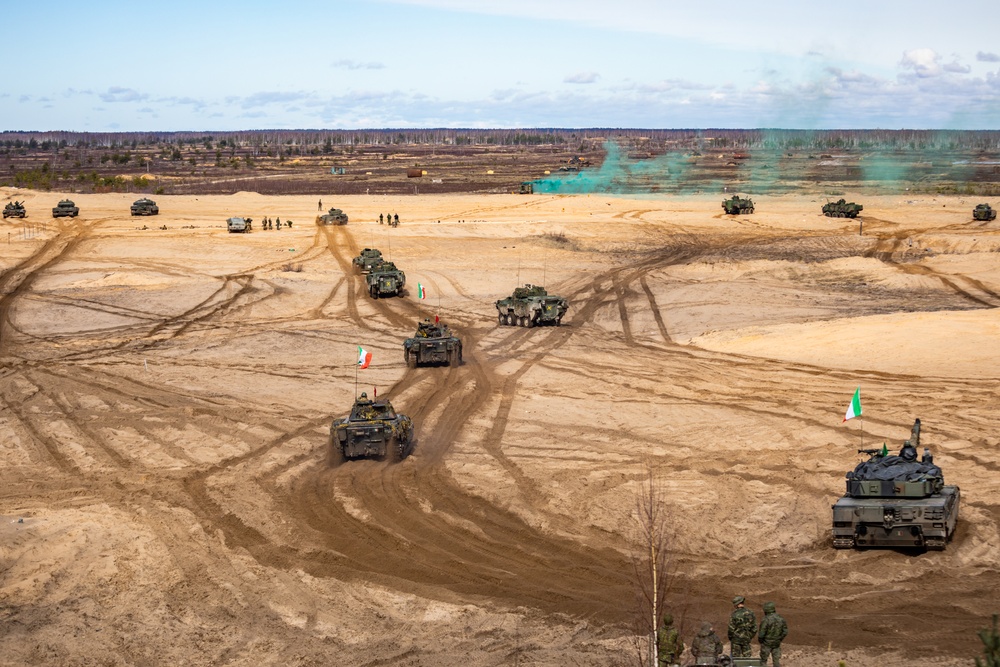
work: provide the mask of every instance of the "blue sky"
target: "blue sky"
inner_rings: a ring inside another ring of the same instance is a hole
[[[426,127],[711,127],[1000,129],[1000,1],[844,0],[835,3],[729,0],[347,0],[104,2],[0,0],[6,33],[5,70],[0,93],[0,129],[102,131]],[[11,40],[11,30],[25,33]]]

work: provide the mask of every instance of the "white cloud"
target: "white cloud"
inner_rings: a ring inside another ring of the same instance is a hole
[[[384,69],[385,65],[380,62],[363,62],[347,59],[342,59],[332,63],[331,67],[350,70],[375,70]]]
[[[917,77],[926,78],[940,76],[943,70],[939,62],[941,58],[933,49],[927,48],[919,48],[905,51],[899,65],[904,68],[913,70]]]
[[[962,65],[957,62],[953,62],[951,63],[947,63],[942,67],[946,72],[955,73],[967,73],[971,72],[971,66],[967,65]]]
[[[147,99],[148,95],[129,88],[119,87],[115,86],[107,89],[107,91],[99,95],[102,101],[110,103],[131,102],[143,101]]]
[[[589,84],[594,83],[599,80],[600,77],[598,73],[594,72],[579,72],[574,74],[566,76],[563,81],[564,83],[585,84]]]
[[[1000,55],[991,52],[987,52],[979,51],[976,55],[977,61],[982,62],[1000,62]]]

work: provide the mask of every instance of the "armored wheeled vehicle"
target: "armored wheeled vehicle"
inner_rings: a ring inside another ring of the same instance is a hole
[[[349,416],[335,419],[331,426],[330,437],[331,459],[334,464],[339,464],[345,460],[366,457],[386,457],[393,461],[402,460],[410,452],[413,429],[412,420],[408,416],[396,413],[388,400],[369,400],[366,393],[362,393],[356,400]]]
[[[533,194],[533,182],[522,182],[519,187],[519,194],[529,194],[527,195]]]
[[[953,535],[958,519],[960,495],[959,487],[945,485],[942,470],[935,464],[928,448],[924,448],[922,457],[917,461],[917,449],[920,445],[920,419],[915,419],[910,439],[905,441],[898,455],[889,455],[886,447],[858,451],[869,456],[868,460],[859,463],[853,471],[847,473],[846,494],[833,505],[833,547],[838,548],[871,547],[922,548],[930,550],[942,550]]]
[[[398,296],[405,284],[405,273],[398,269],[392,261],[384,261],[373,265],[365,277],[370,296],[375,299],[387,296]]]
[[[76,217],[79,213],[79,209],[72,200],[65,199],[58,202],[57,206],[52,209],[52,217]]]
[[[362,273],[366,273],[370,271],[373,266],[384,261],[380,250],[371,248],[364,248],[359,255],[352,260],[353,265]]]
[[[343,225],[348,223],[348,215],[338,208],[330,208],[328,212],[317,217],[317,221],[321,224],[328,225],[336,224],[337,225]]]
[[[495,302],[498,313],[498,320],[500,325],[530,327],[546,324],[560,325],[563,317],[568,309],[568,303],[564,298],[548,294],[544,287],[528,284],[523,287],[515,288],[512,295]]]
[[[248,233],[252,231],[252,218],[246,217],[230,217],[227,221],[227,229],[229,233]]]
[[[9,217],[18,218],[25,218],[27,214],[23,202],[14,201],[6,204],[3,211],[3,218],[5,219]]]
[[[827,217],[850,218],[856,218],[859,213],[863,210],[863,206],[852,202],[848,203],[845,199],[841,198],[837,202],[827,203],[822,206],[822,213]]]
[[[997,218],[997,212],[988,204],[984,203],[976,206],[973,212],[973,219],[979,221],[991,221]]]
[[[745,214],[754,214],[754,204],[752,200],[748,198],[742,198],[734,194],[731,198],[723,200],[722,206],[726,214],[732,215]]]
[[[404,350],[404,359],[407,365],[412,368],[420,364],[447,364],[451,366],[456,366],[460,364],[462,359],[462,342],[458,337],[453,335],[447,325],[426,319],[418,324],[418,328],[414,336],[405,340],[403,344]]]
[[[145,216],[158,215],[159,211],[158,207],[153,200],[146,198],[140,198],[131,205],[130,210],[132,216]]]

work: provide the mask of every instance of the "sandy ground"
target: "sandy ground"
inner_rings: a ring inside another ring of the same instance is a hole
[[[316,197],[158,197],[160,217],[130,218],[128,194],[76,195],[80,218],[52,220],[47,213],[61,195],[0,189],[3,199],[26,199],[30,218],[0,225],[0,665],[635,665],[628,631],[637,611],[630,558],[638,547],[633,517],[637,494],[650,468],[669,501],[673,574],[671,605],[688,643],[703,620],[724,626],[733,594],[744,594],[755,609],[772,599],[790,624],[785,665],[967,665],[980,648],[975,634],[1000,607],[1000,461],[997,402],[1000,373],[1000,223],[971,222],[971,199],[866,197],[863,236],[856,221],[824,218],[816,195],[758,197],[754,216],[723,217],[719,197],[655,199],[566,196],[346,197],[334,202],[352,217],[348,226],[315,226]],[[948,482],[962,486],[960,529],[945,552],[834,551],[830,539],[831,508],[862,445],[900,445],[916,416]],[[416,423],[415,451],[400,464],[366,459],[331,468],[326,454],[329,422],[350,409],[357,374],[361,389],[387,396]],[[543,284],[572,303],[563,327],[498,328],[493,303],[520,282]],[[406,368],[400,347],[419,319],[437,314],[464,338],[465,360],[459,368]],[[372,301],[350,262],[362,247],[379,247],[407,273],[407,295]],[[229,215],[293,219],[294,228],[228,235],[223,222]],[[843,411],[860,385],[865,418],[842,424]],[[357,345],[374,352],[371,368],[356,371]],[[402,218],[396,230],[374,224],[380,211]]]

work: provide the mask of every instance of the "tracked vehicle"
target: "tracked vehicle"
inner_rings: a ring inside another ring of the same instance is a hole
[[[733,195],[732,197],[723,201],[722,206],[726,214],[732,215],[745,214],[754,214],[754,204],[752,200],[748,198],[742,198],[737,195]]]
[[[79,213],[79,209],[72,200],[65,199],[58,202],[57,206],[52,209],[52,215],[54,218],[59,217],[76,217]]]
[[[560,325],[563,317],[568,309],[568,303],[564,298],[554,295],[549,295],[544,287],[528,284],[524,286],[516,288],[511,296],[494,302],[498,313],[499,325],[530,327],[546,324]]]
[[[462,343],[460,339],[452,334],[448,326],[442,323],[433,323],[428,319],[420,323],[414,336],[405,340],[403,344],[404,352],[404,361],[411,368],[424,364],[446,364],[450,366],[458,366],[462,359]]]
[[[997,218],[997,212],[988,204],[984,203],[976,206],[973,212],[973,219],[979,221],[991,221]]]
[[[856,218],[863,209],[863,206],[852,202],[848,203],[845,199],[841,198],[836,202],[831,203],[829,202],[822,207],[822,213],[827,217],[850,218]]]
[[[380,250],[371,248],[364,248],[359,255],[352,260],[353,265],[362,273],[366,273],[370,271],[373,266],[384,261]]]
[[[344,225],[348,223],[348,215],[338,208],[330,208],[328,212],[317,217],[317,221],[321,224],[328,225],[336,224],[337,225]]]
[[[398,269],[392,261],[384,261],[373,265],[365,277],[371,298],[376,299],[388,296],[398,296],[405,284],[405,273]]]
[[[5,219],[9,217],[18,218],[25,218],[27,214],[23,202],[14,201],[6,204],[3,211],[3,218]]]
[[[960,495],[959,486],[945,486],[942,470],[936,466],[928,448],[924,448],[922,458],[917,461],[917,449],[920,444],[920,420],[916,418],[909,440],[905,441],[899,455],[889,455],[886,447],[858,451],[869,456],[868,460],[859,463],[853,471],[847,473],[846,494],[833,505],[833,547],[838,548],[873,547],[921,548],[931,550],[943,550],[953,535],[958,519]]]
[[[330,434],[331,462],[336,465],[346,460],[367,457],[387,458],[393,461],[400,461],[410,453],[413,428],[411,417],[395,412],[389,400],[369,400],[365,392],[356,400],[350,414],[346,417],[336,419],[332,422]]]
[[[132,216],[143,216],[158,215],[159,211],[158,207],[153,200],[146,198],[140,198],[131,205],[130,210]]]

